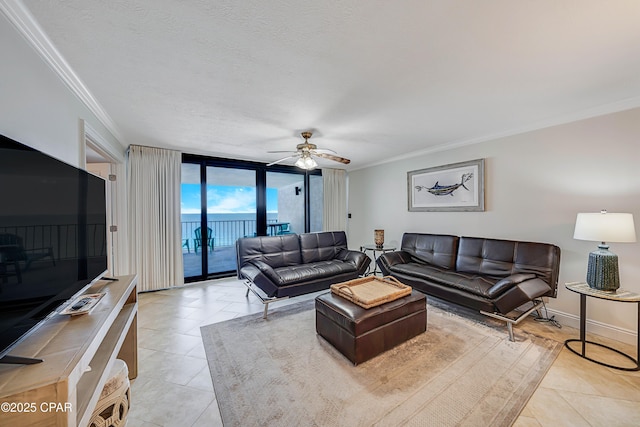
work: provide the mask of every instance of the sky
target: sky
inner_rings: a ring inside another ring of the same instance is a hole
[[[256,192],[255,187],[215,186],[207,186],[207,199],[208,213],[222,213],[226,214],[237,213],[252,213],[256,211]],[[181,208],[181,214],[200,213],[200,184],[188,184],[182,183],[181,188],[182,193]],[[267,188],[267,212],[277,212],[277,188]]]

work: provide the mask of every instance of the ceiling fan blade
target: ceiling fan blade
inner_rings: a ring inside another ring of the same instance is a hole
[[[315,156],[331,160],[345,164],[349,164],[350,160],[345,158],[324,153],[316,153]]]
[[[289,159],[297,157],[301,157],[297,154],[295,155],[288,156],[270,163],[266,165],[267,167],[270,166],[274,165]]]
[[[311,151],[318,153],[326,153],[337,154],[337,152],[331,149],[325,148],[317,148]]]
[[[297,151],[287,150],[283,150],[279,151],[267,151],[267,153],[288,153],[295,154],[296,152]]]

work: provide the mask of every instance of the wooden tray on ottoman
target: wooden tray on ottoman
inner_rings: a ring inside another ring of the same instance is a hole
[[[360,278],[349,281],[331,285],[330,287],[332,292],[366,309],[378,306],[387,302],[393,301],[400,298],[411,294],[412,288],[400,282],[392,276],[387,276],[380,278],[373,276]]]

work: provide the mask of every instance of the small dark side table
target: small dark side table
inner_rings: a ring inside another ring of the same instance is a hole
[[[619,289],[615,292],[602,291],[590,288],[587,283],[579,282],[565,283],[566,288],[571,291],[580,294],[580,339],[569,339],[565,341],[565,347],[575,354],[592,362],[611,368],[626,371],[640,371],[640,294]],[[636,303],[638,310],[638,325],[637,330],[636,357],[635,359],[629,355],[606,345],[586,340],[586,297],[590,297],[618,302]],[[610,350],[623,356],[630,360],[634,363],[635,367],[622,367],[609,364],[591,358],[586,355],[586,345],[587,343],[601,347]],[[568,344],[571,342],[582,342],[581,352],[576,351]]]
[[[388,252],[395,251],[397,247],[391,246],[384,246],[380,247],[375,245],[364,245],[360,247],[360,251],[366,254],[368,250],[373,252],[373,258],[374,270],[365,274],[366,276],[371,275],[377,276],[378,271],[377,261],[378,253],[381,254]]]

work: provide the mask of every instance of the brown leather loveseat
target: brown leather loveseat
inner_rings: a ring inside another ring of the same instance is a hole
[[[510,340],[514,340],[512,326],[542,305],[541,297],[556,297],[560,258],[560,248],[552,244],[445,235],[414,233],[404,233],[400,251],[384,253],[377,261],[384,275],[390,275],[424,293],[477,310],[486,315],[507,321]],[[530,302],[533,306],[516,316],[509,313]]]

